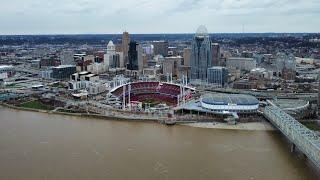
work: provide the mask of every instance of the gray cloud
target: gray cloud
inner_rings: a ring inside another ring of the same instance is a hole
[[[245,24],[247,32],[297,32],[301,31],[306,32],[318,32],[320,28],[320,24],[315,22],[320,16],[320,0],[201,0],[116,0],[22,0],[2,0],[0,8],[0,34],[33,34],[64,33],[119,33],[125,29],[133,33],[167,33],[194,32],[199,24],[205,24],[210,32],[237,32],[241,31],[242,24]]]

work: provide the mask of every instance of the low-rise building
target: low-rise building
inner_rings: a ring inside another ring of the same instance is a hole
[[[101,74],[106,72],[107,70],[107,68],[105,64],[103,63],[93,63],[87,66],[87,71],[88,71],[95,74]]]
[[[76,72],[76,66],[72,65],[59,65],[61,66],[53,67],[52,68],[52,78],[55,79],[66,79],[70,78],[70,76]]]
[[[255,68],[257,67],[256,62],[257,61],[253,58],[234,57],[229,57],[231,58],[227,58],[226,63],[226,67],[229,69],[240,69],[242,71],[250,71]]]
[[[250,72],[249,77],[250,80],[271,80],[273,77],[273,72],[271,71],[269,71],[263,68],[255,68],[256,69],[252,69]]]
[[[41,68],[41,64],[40,61],[42,60],[38,59],[35,59],[37,60],[32,60],[31,63],[31,67],[36,69],[40,69]]]
[[[69,90],[74,91],[78,91],[85,90],[87,91],[89,95],[99,94],[104,92],[107,90],[107,86],[105,82],[99,81],[99,76],[86,71],[82,71],[84,72],[76,73],[72,74],[71,79],[68,83]]]
[[[101,82],[95,82],[84,80],[86,81],[69,81],[68,85],[69,89],[69,90],[74,91],[78,91],[85,90],[89,93],[87,94],[94,95],[99,94],[105,92],[106,92],[107,88],[106,84]]]
[[[4,79],[9,78],[15,75],[15,70],[14,66],[9,65],[11,66],[5,65],[0,65],[0,79]]]

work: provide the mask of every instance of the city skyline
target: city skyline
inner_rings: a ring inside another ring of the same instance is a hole
[[[320,0],[117,0],[1,0],[0,15],[0,179],[19,180],[32,179],[127,179],[138,180],[161,179],[181,179],[196,180],[225,179],[320,180],[320,52]]]
[[[152,1],[138,0],[133,2],[128,0],[121,0],[121,2],[117,2],[98,0],[89,1],[87,0],[79,0],[76,2],[68,0],[46,1],[34,1],[28,0],[22,1],[12,0],[2,2],[0,23],[2,26],[0,33],[2,35],[47,34],[119,34],[123,31],[127,31],[133,34],[172,33],[193,33],[196,28],[201,24],[205,25],[210,33],[260,33],[271,32],[280,33],[284,32],[291,33],[298,32],[314,33],[319,32],[320,26],[317,20],[320,16],[320,2],[313,0],[306,2],[302,0],[265,0],[257,2],[252,0],[246,0],[242,1],[234,0],[180,0],[172,2],[168,0]]]

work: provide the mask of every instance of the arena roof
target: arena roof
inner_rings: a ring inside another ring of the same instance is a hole
[[[249,95],[239,94],[226,94],[219,93],[215,94],[207,94],[203,96],[202,97],[202,102],[207,104],[218,105],[255,105],[259,104],[259,101],[254,97]]]
[[[284,110],[292,110],[296,109],[307,108],[309,104],[309,102],[305,100],[299,99],[276,99],[272,100],[273,103],[279,107]]]
[[[0,69],[3,70],[11,69],[15,67],[11,65],[0,65]]]

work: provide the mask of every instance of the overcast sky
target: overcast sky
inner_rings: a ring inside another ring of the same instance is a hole
[[[0,34],[77,34],[82,33],[91,34],[100,33],[98,34],[120,33],[125,30],[131,33],[191,33],[195,32],[198,26],[202,24],[206,26],[209,32],[213,33],[236,32],[242,32],[243,26],[245,32],[320,32],[320,0],[0,0]]]

